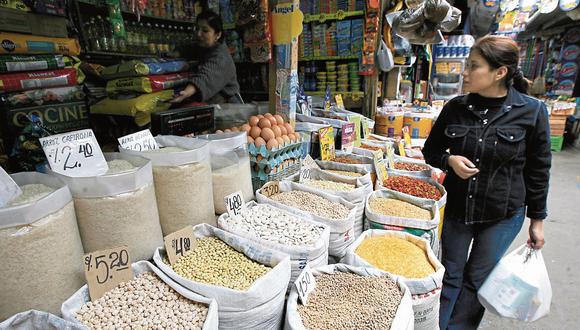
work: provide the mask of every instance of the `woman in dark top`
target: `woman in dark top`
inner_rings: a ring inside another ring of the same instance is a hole
[[[176,103],[180,102],[190,97],[198,101],[212,103],[241,103],[240,90],[236,74],[236,67],[227,47],[223,41],[223,31],[221,18],[214,12],[206,10],[197,17],[197,31],[198,43],[197,45],[200,49],[200,59],[197,70],[194,74],[189,85],[172,101]],[[186,56],[191,54],[181,54],[179,55]]]
[[[487,36],[478,40],[471,50],[463,76],[465,89],[469,94],[457,97],[449,101],[443,109],[422,151],[428,163],[448,172],[444,183],[448,193],[442,237],[442,262],[446,269],[441,296],[440,329],[477,329],[485,311],[477,297],[477,291],[518,234],[524,222],[525,211],[530,220],[528,245],[539,250],[544,244],[543,221],[547,216],[546,209],[551,158],[548,114],[545,105],[540,101],[526,95],[527,84],[518,65],[519,50],[516,43],[508,37]],[[473,239],[473,243],[470,254],[469,248]]]

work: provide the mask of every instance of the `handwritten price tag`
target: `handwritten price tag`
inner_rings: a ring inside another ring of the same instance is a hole
[[[245,205],[241,190],[236,192],[229,195],[224,198],[226,209],[230,217],[238,217],[242,212],[245,209]]]
[[[299,182],[302,182],[311,180],[311,177],[312,169],[315,168],[319,169],[320,168],[312,158],[310,155],[307,155],[303,161],[301,166],[300,173]]]
[[[337,94],[336,96],[335,94],[335,99],[337,107],[343,110],[345,109],[345,108],[342,96],[341,94]]]
[[[270,197],[279,193],[280,192],[279,183],[278,181],[271,181],[267,183],[261,188],[261,193],[267,197]]]
[[[412,143],[409,131],[409,127],[408,126],[404,126],[402,132],[403,130],[403,132],[405,143],[407,146],[411,147]]]
[[[179,258],[183,256],[189,251],[195,248],[195,239],[192,226],[188,226],[180,230],[170,234],[164,237],[164,243],[166,251],[170,264],[173,265],[177,262]]]
[[[110,249],[97,251],[90,253],[84,255],[85,276],[89,289],[91,300],[94,301],[101,297],[107,292],[118,286],[120,283],[129,281],[133,279],[133,275],[131,267],[131,263],[127,245]]]
[[[22,194],[22,190],[14,181],[4,170],[4,169],[0,167],[0,207],[3,207]]]
[[[390,144],[391,143],[387,144],[387,155],[388,164],[389,168],[394,169],[395,169],[394,153],[394,149],[392,145]],[[402,143],[402,140],[399,145],[399,147]]]
[[[400,156],[405,157],[406,155],[403,141],[399,141],[398,148],[399,148],[399,152]]]
[[[298,296],[303,305],[307,305],[308,295],[315,289],[316,285],[315,279],[310,269],[309,265],[306,265],[294,283],[298,293]]]
[[[108,166],[101,150],[92,130],[86,129],[77,131],[44,137],[39,139],[50,166],[53,171],[60,174],[71,177],[86,177],[102,175],[108,171]]]
[[[383,159],[383,154],[382,150],[378,150],[373,152],[374,155],[373,160],[377,177],[377,179],[381,182],[382,182],[388,178],[388,175],[384,160]]]
[[[144,151],[160,149],[156,141],[152,135],[149,129],[145,130],[118,138],[119,144],[121,148],[129,150],[138,151]]]

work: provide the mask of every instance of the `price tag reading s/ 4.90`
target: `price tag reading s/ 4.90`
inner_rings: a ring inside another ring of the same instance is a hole
[[[188,226],[180,230],[170,234],[164,237],[164,243],[166,251],[169,261],[171,265],[175,264],[179,258],[183,256],[189,251],[195,249],[195,239],[192,226]]]
[[[129,150],[138,151],[144,151],[160,149],[156,141],[148,129],[145,130],[118,138],[119,144],[121,148]]]
[[[279,193],[280,192],[279,183],[278,181],[271,181],[267,183],[261,188],[261,193],[268,198]]]
[[[308,295],[315,289],[316,285],[315,279],[312,273],[308,264],[307,264],[294,283],[298,293],[298,296],[303,305],[307,305]]]
[[[17,197],[22,194],[22,190],[20,188],[9,175],[5,172],[3,168],[0,167],[0,207],[5,206]]]
[[[224,198],[226,209],[230,217],[238,217],[242,212],[245,208],[245,204],[241,190],[236,192],[229,195]]]
[[[120,247],[92,252],[84,255],[84,262],[85,276],[89,289],[90,296],[92,301],[100,298],[107,292],[116,287],[121,283],[129,281],[133,279],[133,275],[131,267],[131,261],[127,246]]]

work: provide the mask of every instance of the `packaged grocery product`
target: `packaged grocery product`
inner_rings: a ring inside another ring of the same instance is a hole
[[[9,73],[0,75],[0,92],[12,92],[51,87],[71,86],[75,85],[79,82],[77,78],[77,70],[73,68],[66,69],[19,73]]]
[[[403,110],[398,112],[378,112],[375,116],[375,120],[376,124],[375,129],[376,133],[385,135],[389,137],[393,137],[402,136],[402,131],[404,124],[404,114]]]
[[[135,123],[139,126],[144,126],[151,122],[151,113],[168,110],[171,105],[168,101],[173,98],[174,90],[166,90],[150,94],[144,94],[127,99],[118,99],[106,98],[90,107],[91,114],[98,114],[121,115],[130,116],[134,117]]]
[[[23,108],[33,106],[39,106],[51,104],[59,104],[63,103],[84,101],[85,97],[85,94],[82,89],[82,86],[76,85],[76,86],[51,88],[41,89],[37,89],[20,92],[11,93],[1,96],[3,103],[12,109],[17,108]]]
[[[61,55],[7,55],[3,56],[0,56],[0,73],[13,72],[35,71],[42,70],[47,70],[62,69],[73,64],[73,60],[69,57]]]
[[[175,60],[165,59],[147,58],[149,59],[133,60],[110,66],[104,68],[101,73],[103,78],[110,79],[143,76],[165,74],[186,71],[189,66],[187,62],[183,60]]]
[[[131,92],[150,93],[183,86],[189,83],[190,75],[186,73],[174,73],[176,74],[157,75],[142,77],[136,77],[120,78],[113,80],[107,82],[106,89],[107,93]]]
[[[0,50],[0,54],[58,54],[75,56],[80,55],[81,49],[77,39],[65,38],[55,38],[12,33],[0,32],[0,40],[2,40]]]
[[[13,180],[23,189],[23,194],[6,207],[0,209],[0,277],[0,291],[2,295],[0,302],[0,320],[6,319],[14,314],[33,309],[58,314],[60,304],[84,284],[82,262],[83,250],[72,199],[69,189],[62,181],[44,174],[33,172],[24,172],[12,175]],[[49,288],[51,294],[46,294]]]
[[[423,139],[428,137],[430,132],[433,125],[435,115],[432,113],[405,113],[404,120],[404,126],[408,126],[411,138],[419,138]]]

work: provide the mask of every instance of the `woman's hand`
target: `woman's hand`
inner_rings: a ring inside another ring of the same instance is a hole
[[[180,92],[180,95],[171,100],[171,103],[179,103],[188,98],[194,95],[197,91],[194,85],[190,84],[184,89],[184,90]]]
[[[537,219],[531,219],[529,230],[529,238],[527,242],[528,246],[534,249],[538,250],[543,247],[545,243],[543,227],[543,220]]]
[[[476,167],[470,160],[465,157],[453,155],[448,158],[448,164],[461,179],[467,179],[476,174],[480,172]]]

